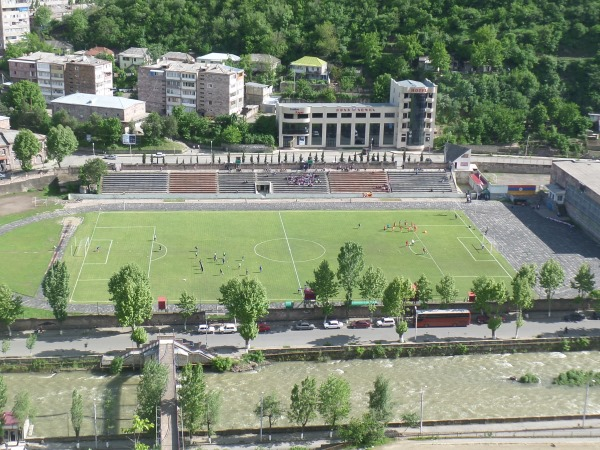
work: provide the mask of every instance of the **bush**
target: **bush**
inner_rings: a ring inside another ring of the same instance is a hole
[[[353,418],[347,425],[340,429],[340,437],[355,447],[371,447],[383,442],[385,439],[385,427],[383,423],[376,420],[371,413],[366,413],[361,419]]]
[[[585,349],[589,347],[590,345],[590,339],[586,337],[580,337],[575,340],[575,345],[577,349]]]
[[[464,355],[468,354],[469,350],[469,349],[467,346],[467,345],[460,343],[454,345],[454,350],[453,350],[455,355]]]
[[[365,352],[365,348],[359,346],[354,348],[355,353],[358,358],[362,358]]]
[[[41,359],[35,359],[32,361],[32,365],[31,367],[33,371],[38,372],[43,371],[46,367],[46,361]]]
[[[534,374],[527,372],[527,373],[520,377],[518,380],[519,383],[532,384],[536,384],[540,382],[540,380],[538,376]]]
[[[553,384],[561,385],[576,386],[582,386],[586,384],[591,380],[596,379],[600,379],[600,372],[586,371],[579,369],[573,369],[566,372],[561,373],[553,380]]]
[[[386,349],[380,344],[376,344],[372,349],[372,354],[373,358],[386,358],[387,354],[386,353]]]
[[[220,356],[216,356],[212,361],[212,364],[215,369],[220,372],[230,371],[233,366],[234,362],[232,358]]]
[[[110,371],[112,375],[116,375],[120,374],[123,368],[123,364],[124,360],[123,357],[119,356],[115,356],[111,363],[110,367]]]
[[[252,362],[258,363],[259,364],[264,362],[265,361],[265,357],[262,351],[258,350],[257,351],[253,351],[244,355],[243,354],[242,360],[247,363]]]

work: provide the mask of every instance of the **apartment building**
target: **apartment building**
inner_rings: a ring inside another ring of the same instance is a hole
[[[1,18],[0,25],[0,48],[5,49],[8,43],[15,43],[21,40],[26,34],[30,32],[30,20],[29,22],[31,0],[0,0],[0,14]]]
[[[162,60],[155,64],[140,67],[138,71],[138,98],[146,103],[147,111],[165,114],[171,114],[175,106],[183,106],[186,111],[192,111],[211,116],[235,114],[240,113],[243,107],[244,91],[244,70],[221,65],[208,65],[197,63],[188,63],[176,61]]]
[[[362,147],[366,146],[414,150],[431,150],[434,138],[437,86],[429,80],[422,82],[409,80],[399,81],[391,80],[389,103],[282,103],[277,106],[277,117],[280,147],[291,147],[302,146],[322,148]]]
[[[82,121],[87,120],[92,114],[96,114],[104,118],[118,118],[122,123],[126,124],[132,121],[138,122],[147,117],[145,102],[128,98],[112,96],[103,96],[80,93],[68,95],[51,101],[51,106],[54,114],[60,110],[64,110],[72,116]]]
[[[57,98],[79,92],[98,95],[113,96],[112,64],[108,61],[82,55],[73,55],[61,56],[44,52],[37,52],[32,54],[8,60],[9,74],[12,81],[28,80],[39,85],[43,95],[48,103]]]

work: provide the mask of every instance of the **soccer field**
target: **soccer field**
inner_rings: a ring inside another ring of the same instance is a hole
[[[192,293],[203,303],[214,303],[219,296],[219,287],[231,277],[255,276],[265,285],[270,302],[302,300],[297,289],[313,278],[313,271],[325,258],[336,271],[338,251],[345,241],[354,241],[363,246],[366,264],[381,267],[389,281],[395,276],[404,276],[414,281],[424,273],[434,285],[444,274],[454,276],[461,298],[465,298],[474,277],[488,275],[509,283],[514,270],[462,213],[451,211],[435,211],[404,210],[400,211],[282,211],[238,212],[103,212],[86,214],[64,256],[71,275],[72,301],[81,303],[108,302],[107,282],[122,265],[133,262],[148,273],[154,298],[165,296],[173,304],[184,290]],[[417,225],[417,230],[408,231],[411,223]],[[341,301],[344,294],[341,289],[338,296]],[[359,294],[355,290],[354,297],[359,300]]]

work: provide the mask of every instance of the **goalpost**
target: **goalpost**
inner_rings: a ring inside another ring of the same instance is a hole
[[[73,256],[87,256],[88,251],[91,244],[90,237],[86,237],[85,240],[81,239],[78,244],[76,237],[73,237],[74,241],[71,246],[71,252]]]

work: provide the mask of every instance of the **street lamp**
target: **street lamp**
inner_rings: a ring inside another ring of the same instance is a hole
[[[424,386],[421,388],[420,395],[420,435],[422,435],[423,429],[423,425],[424,405],[424,398],[425,388],[428,386]]]
[[[590,384],[595,384],[595,380],[593,379],[589,379],[586,384],[585,396],[583,412],[582,423],[582,428],[586,427],[585,426],[585,422],[587,413],[587,407],[588,403],[589,393]]]
[[[92,142],[93,154],[94,158],[96,156],[95,153],[95,144],[96,143]]]
[[[213,142],[211,139],[210,143],[211,149],[211,165],[213,162]]]
[[[261,396],[260,413],[260,440],[262,443],[263,437],[263,414],[264,396],[264,392],[261,392]]]

